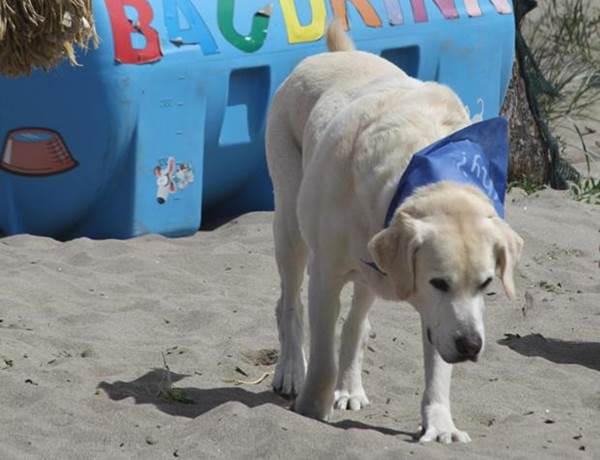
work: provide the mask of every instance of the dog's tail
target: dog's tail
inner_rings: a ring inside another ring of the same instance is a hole
[[[350,37],[344,29],[342,21],[336,17],[328,27],[326,36],[328,49],[333,52],[338,51],[351,51],[355,49],[355,45]]]

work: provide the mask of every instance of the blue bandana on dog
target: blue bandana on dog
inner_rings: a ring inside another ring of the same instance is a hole
[[[499,216],[504,218],[504,202],[508,163],[508,124],[505,118],[498,117],[474,124],[462,129],[414,154],[400,180],[395,194],[390,204],[386,217],[385,226],[389,225],[396,210],[417,188],[441,181],[452,181],[476,186],[490,198]]]
[[[443,181],[451,181],[476,186],[490,198],[499,216],[503,218],[508,164],[508,124],[506,118],[499,117],[473,124],[437,142],[414,154],[400,180],[387,212],[385,220],[385,227],[389,226],[398,207],[420,187]],[[382,273],[380,269],[372,262],[365,262],[371,267]]]

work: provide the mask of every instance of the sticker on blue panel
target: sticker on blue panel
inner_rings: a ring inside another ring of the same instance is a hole
[[[477,103],[480,109],[479,113],[477,113],[471,116],[469,106],[465,106],[466,109],[469,116],[471,120],[471,123],[478,123],[484,121],[485,108],[485,104],[483,99],[482,98],[478,98]]]
[[[176,194],[186,189],[188,185],[194,182],[194,173],[191,164],[187,163],[177,163],[175,157],[167,157],[169,158],[159,160],[158,164],[154,169],[154,173],[156,177],[157,190],[156,195],[157,202],[162,205],[166,203],[171,195]]]
[[[0,168],[14,174],[26,176],[46,176],[58,174],[68,171],[78,166],[78,162],[73,157],[59,133],[53,130],[41,128],[23,128],[10,131],[7,136],[5,144],[0,157]]]

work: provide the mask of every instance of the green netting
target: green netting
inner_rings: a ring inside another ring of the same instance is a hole
[[[542,143],[549,154],[550,166],[548,181],[552,188],[561,189],[568,189],[568,181],[576,181],[580,180],[580,174],[565,160],[560,155],[560,147],[540,109],[539,99],[543,95],[557,96],[558,91],[544,76],[524,38],[521,32],[521,24],[523,17],[537,6],[537,2],[533,0],[514,0],[516,21],[517,25],[516,52],[522,78],[525,84],[529,106],[540,132]]]

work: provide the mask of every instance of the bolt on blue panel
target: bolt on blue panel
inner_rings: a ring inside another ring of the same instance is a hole
[[[303,57],[325,51],[324,35],[326,26],[335,13],[344,20],[358,48],[379,54],[420,79],[441,81],[456,90],[477,121],[497,116],[511,75],[514,44],[514,20],[510,0],[302,0],[132,0],[102,0],[94,2],[95,18],[101,41],[99,49],[78,57],[82,67],[62,66],[50,72],[37,72],[26,78],[0,80],[0,234],[30,233],[58,237],[125,238],[152,232],[175,236],[193,233],[199,228],[203,213],[219,214],[273,208],[273,198],[264,155],[264,129],[269,103],[276,89]]]

